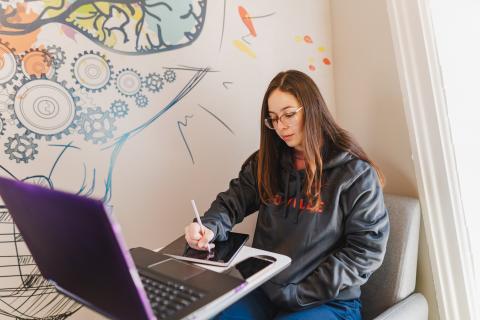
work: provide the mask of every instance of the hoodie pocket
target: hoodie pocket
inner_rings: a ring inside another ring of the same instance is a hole
[[[270,282],[266,282],[262,287],[262,288],[271,301],[278,307],[285,310],[297,310],[302,308],[302,305],[298,299],[297,290],[298,285],[293,283],[283,286]]]

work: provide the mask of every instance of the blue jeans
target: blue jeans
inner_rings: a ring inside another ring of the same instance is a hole
[[[214,318],[216,320],[243,320],[247,319],[264,320],[268,320],[272,319],[279,320],[294,320],[299,319],[306,320],[310,319],[331,320],[362,320],[360,299],[344,300],[334,300],[321,305],[295,312],[287,312],[277,309],[264,293],[261,289],[256,289],[237,302],[226,309]]]

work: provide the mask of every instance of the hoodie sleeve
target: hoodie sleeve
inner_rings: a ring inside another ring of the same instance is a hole
[[[373,272],[381,266],[384,257],[389,233],[389,218],[384,202],[382,190],[375,171],[372,167],[368,166],[342,193],[340,197],[340,204],[344,213],[344,234],[342,245],[328,256],[313,272],[298,284],[296,290],[298,306],[291,306],[295,308],[302,308],[312,304],[324,303],[339,296],[344,288],[360,286],[365,283]]]
[[[256,152],[245,161],[242,167],[238,177],[230,181],[229,188],[225,191],[220,193],[212,203],[210,207],[201,219],[203,224],[214,232],[215,236],[214,238],[222,241],[227,239],[227,232],[231,230],[235,224],[240,223],[245,217],[259,209],[260,203],[260,199],[257,185],[256,166]]]

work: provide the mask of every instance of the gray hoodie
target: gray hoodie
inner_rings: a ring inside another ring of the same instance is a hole
[[[263,285],[262,289],[277,306],[289,310],[297,310],[321,304],[333,299],[347,300],[360,297],[361,292],[360,287],[381,264],[385,253],[389,230],[388,214],[384,203],[382,190],[375,171],[371,165],[346,152],[337,152],[327,159],[323,169],[323,183],[321,195],[323,205],[320,211],[312,211],[302,191],[305,179],[305,170],[294,170],[291,154],[287,153],[281,158],[281,191],[276,196],[272,204],[264,204],[260,200],[256,179],[257,153],[253,154],[243,165],[238,178],[231,180],[228,190],[219,194],[202,219],[205,226],[213,231],[217,240],[224,240],[234,225],[242,221],[244,217],[258,210],[259,212],[253,243],[253,247],[286,255],[292,258],[292,265]]]

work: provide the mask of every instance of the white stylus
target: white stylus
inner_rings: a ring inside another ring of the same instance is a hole
[[[206,229],[205,228],[202,223],[200,217],[194,200],[191,200],[192,206],[194,210],[195,216],[202,230],[202,231]],[[209,253],[210,251],[210,246],[208,242],[207,241],[207,247]]]

